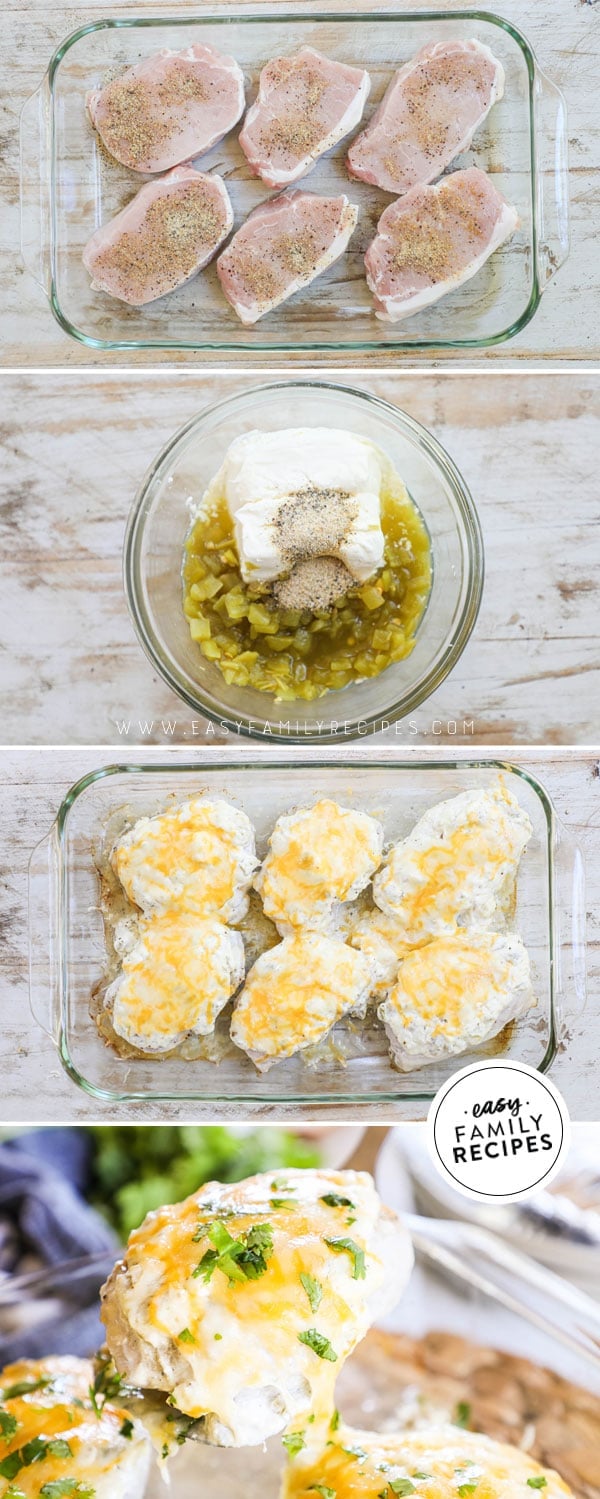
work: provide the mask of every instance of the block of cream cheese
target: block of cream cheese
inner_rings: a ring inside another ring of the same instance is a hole
[[[339,559],[358,582],[363,582],[383,566],[384,540],[380,518],[380,494],[387,460],[372,443],[345,430],[330,428],[293,428],[274,431],[250,431],[232,442],[222,466],[209,488],[208,497],[223,495],[233,519],[242,575],[246,581],[269,582],[286,574],[298,561],[309,556],[331,556]]]

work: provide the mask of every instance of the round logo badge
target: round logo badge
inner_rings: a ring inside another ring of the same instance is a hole
[[[428,1146],[437,1170],[463,1195],[484,1201],[502,1203],[529,1196],[546,1187],[560,1168],[570,1142],[570,1120],[565,1101],[553,1083],[526,1064],[492,1059],[468,1066],[449,1079],[438,1092],[430,1108],[427,1123]]]

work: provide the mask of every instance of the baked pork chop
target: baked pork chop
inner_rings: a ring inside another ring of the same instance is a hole
[[[428,45],[397,72],[368,126],[351,145],[348,156],[348,167],[353,176],[396,194],[403,194],[415,186],[432,183],[471,142],[476,131],[504,90],[504,70],[488,47],[475,40],[457,41]]]
[[[83,263],[92,278],[92,286],[123,302],[135,306],[143,306],[169,293],[196,275],[215,255],[233,227],[233,212],[225,185],[219,176],[202,174],[188,164],[174,169],[161,179],[147,183],[115,218],[99,228],[90,239],[83,252]]]
[[[239,142],[253,172],[273,188],[282,188],[304,176],[318,158],[354,129],[360,121],[370,88],[369,74],[364,70],[329,59],[311,47],[304,47],[291,57],[278,57],[270,60],[261,72],[257,100],[248,111]]]
[[[0,1493],[4,1499],[58,1499],[62,1496],[83,1499],[143,1499],[151,1462],[151,1446],[144,1428],[123,1405],[117,1406],[92,1392],[94,1373],[91,1361],[65,1356],[33,1360],[23,1359],[4,1368],[0,1374]]]
[[[505,201],[488,176],[476,167],[449,174],[436,186],[417,187],[387,207],[379,221],[377,233],[365,256],[367,282],[374,296],[376,315],[382,320],[396,322],[439,300],[475,275],[499,246],[512,237],[520,222],[516,209]]]
[[[109,1348],[119,1372],[138,1388],[165,1391],[171,1407],[194,1419],[193,1436],[219,1446],[257,1446],[295,1420],[308,1427],[312,1411],[332,1413],[334,1382],[345,1361],[375,1319],[389,1311],[400,1298],[411,1273],[413,1258],[409,1236],[396,1214],[382,1206],[371,1178],[365,1172],[297,1169],[255,1176],[230,1186],[210,1181],[185,1201],[153,1211],[130,1237],[124,1257],[102,1290],[102,1314]]]
[[[178,53],[165,49],[127,70],[120,76],[88,95],[87,106],[91,121],[108,152],[122,164],[142,173],[159,173],[206,152],[238,123],[245,108],[244,79],[236,60],[198,43]]]
[[[259,206],[237,232],[217,262],[217,272],[225,295],[243,324],[252,324],[314,280],[344,254],[357,222],[358,210],[344,194],[333,199],[294,189]]]

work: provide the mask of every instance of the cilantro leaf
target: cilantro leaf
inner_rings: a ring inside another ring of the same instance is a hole
[[[388,1487],[394,1495],[401,1496],[406,1496],[416,1492],[411,1480],[407,1478],[397,1478],[389,1481]]]
[[[331,1418],[329,1427],[330,1431],[334,1432],[339,1428],[340,1422],[340,1415],[339,1410],[335,1409]]]
[[[282,1437],[282,1443],[286,1449],[290,1458],[296,1456],[306,1445],[304,1432],[296,1432],[287,1434]]]
[[[186,1326],[177,1335],[178,1341],[188,1344],[195,1344],[196,1340],[194,1336]]]
[[[133,1433],[134,1427],[133,1421],[129,1418],[125,1418],[120,1428],[120,1434],[127,1439],[131,1439]]]
[[[365,1253],[352,1238],[328,1238],[326,1237],[324,1241],[331,1249],[337,1252],[345,1252],[349,1254],[353,1261],[353,1279],[358,1280],[366,1279]]]
[[[547,1487],[547,1480],[545,1476],[539,1475],[527,1479],[527,1485],[534,1489],[541,1489]]]
[[[467,1496],[475,1492],[478,1486],[477,1483],[470,1483],[466,1482],[458,1486],[457,1492],[461,1499],[466,1499]]]
[[[0,1399],[3,1403],[8,1400],[19,1398],[50,1385],[53,1380],[48,1376],[35,1380],[25,1380],[2,1390],[0,1395]]]
[[[308,1273],[302,1272],[299,1277],[303,1288],[307,1295],[312,1312],[316,1312],[321,1304],[323,1293],[323,1288],[320,1282]]]
[[[461,1401],[457,1404],[453,1418],[453,1424],[463,1428],[467,1427],[471,1417],[471,1405],[467,1402]]]
[[[316,1483],[309,1486],[309,1491],[316,1491],[321,1497],[321,1499],[336,1499],[336,1490],[330,1487]]]
[[[216,1268],[220,1269],[227,1277],[230,1283],[256,1279],[265,1273],[268,1261],[273,1251],[273,1230],[269,1224],[257,1224],[237,1240],[231,1236],[223,1223],[217,1220],[208,1230],[208,1237],[213,1247],[207,1250],[192,1273],[194,1277],[200,1276],[205,1282],[209,1282]]]
[[[322,1196],[320,1200],[328,1206],[335,1207],[345,1206],[354,1209],[355,1205],[349,1198],[340,1195],[334,1192],[330,1192]]]
[[[71,1478],[49,1481],[43,1485],[39,1493],[47,1499],[67,1499],[67,1496],[79,1496],[79,1499],[94,1499],[96,1490]]]
[[[333,1348],[328,1338],[314,1328],[312,1328],[298,1334],[298,1340],[302,1343],[311,1348],[314,1353],[322,1359],[332,1362],[336,1362],[338,1357]]]
[[[7,1412],[0,1409],[0,1434],[7,1442],[13,1436],[17,1429],[18,1423],[16,1418]]]

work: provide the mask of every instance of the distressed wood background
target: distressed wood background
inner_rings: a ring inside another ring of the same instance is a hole
[[[0,549],[3,559],[0,617],[3,699],[1,743],[121,743],[215,740],[220,735],[183,705],[155,674],[138,644],[127,612],[121,578],[121,549],[127,510],[150,461],[175,430],[208,402],[261,381],[259,376],[142,373],[131,382],[120,373],[90,373],[83,381],[75,372],[51,375],[5,375],[0,431],[3,451],[0,485]],[[462,373],[366,376],[362,385],[402,407],[435,432],[463,472],[479,511],[485,536],[487,576],[482,609],[471,641],[452,675],[434,696],[391,734],[393,742],[429,742],[591,744],[600,742],[600,646],[598,627],[600,576],[600,379],[582,374],[522,375],[513,380],[489,371],[482,378]]]
[[[568,262],[546,292],[534,320],[516,339],[478,357],[504,366],[532,358],[538,361],[597,361],[600,357],[600,262],[597,252],[597,228],[600,203],[600,122],[597,105],[600,58],[600,5],[591,0],[499,0],[490,6],[522,30],[533,45],[543,69],[564,91],[568,104],[571,178],[572,250]],[[19,262],[19,113],[26,100],[37,89],[54,49],[74,29],[108,14],[195,15],[203,7],[194,0],[132,0],[82,0],[78,5],[48,4],[48,0],[8,0],[3,20],[3,55],[0,97],[0,303],[2,310],[2,362],[7,365],[155,364],[162,357],[154,352],[110,354],[86,350],[68,337],[54,321],[44,295]],[[247,365],[291,365],[289,356],[251,355],[243,358]],[[397,365],[398,355],[357,355],[354,364]],[[436,7],[433,0],[393,0],[396,8],[418,11]],[[168,355],[168,362],[194,364],[201,361],[194,354]],[[308,0],[292,0],[291,6],[276,0],[273,8],[303,10]],[[329,0],[325,7],[330,12],[347,9],[347,0]],[[449,11],[463,9],[463,0],[444,0],[443,8]],[[403,357],[411,364],[430,361],[426,352]],[[382,0],[360,0],[364,9],[381,9]],[[449,351],[443,359],[466,364],[463,354]],[[231,355],[210,355],[210,364],[229,363]],[[336,363],[335,355],[320,355],[324,364]],[[250,0],[236,0],[254,10]],[[348,355],[336,361],[347,365]]]
[[[100,749],[33,749],[0,751],[0,825],[4,831],[0,870],[0,901],[2,912],[2,939],[0,943],[0,992],[3,1014],[0,1119],[19,1122],[133,1118],[140,1120],[156,1118],[156,1105],[107,1106],[85,1096],[64,1073],[52,1043],[32,1018],[28,1005],[28,956],[27,863],[33,847],[47,834],[64,794],[80,776],[119,757]],[[580,845],[587,865],[589,999],[584,1014],[567,1013],[567,1036],[550,1074],[564,1095],[573,1118],[580,1121],[598,1118],[598,1066],[600,1058],[600,1010],[597,1002],[600,983],[600,765],[592,752],[530,750],[520,755],[504,750],[505,756],[537,774],[553,799],[558,814]],[[380,1122],[424,1117],[426,1106],[406,1105],[351,1105],[351,1122]],[[277,1118],[344,1119],[341,1106],[306,1110],[276,1106]],[[161,750],[137,748],[134,759],[174,763],[178,749]],[[257,748],[238,747],[232,751],[212,750],[216,758],[265,759]],[[160,1104],[162,1119],[189,1117],[192,1105]],[[216,1108],[193,1104],[193,1118],[201,1123],[216,1116]],[[345,762],[370,753],[363,746],[346,749],[339,757]],[[245,1117],[269,1118],[265,1106],[245,1107]],[[219,1117],[239,1120],[239,1107],[223,1104]],[[396,758],[409,758],[407,751],[395,751]],[[316,758],[309,750],[303,758]]]

